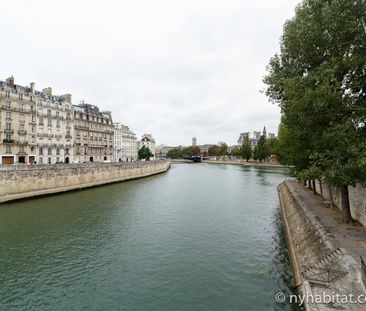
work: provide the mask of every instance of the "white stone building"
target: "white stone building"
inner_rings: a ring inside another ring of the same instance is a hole
[[[143,147],[142,146],[148,147],[154,156],[152,159],[155,159],[155,151],[156,153],[155,146],[155,141],[151,134],[143,134],[141,140],[139,144],[139,149]]]
[[[60,162],[68,163],[73,161],[73,121],[71,101],[71,95],[69,94],[58,96],[53,96],[51,88],[47,88],[42,91],[35,90],[35,84],[31,82],[29,86],[24,86],[16,85],[12,76],[4,82],[0,81],[0,164],[8,164],[19,163],[30,164],[34,163],[43,164],[52,164]]]
[[[118,123],[114,123],[114,158],[116,162],[122,162],[120,161],[129,162],[136,161],[138,157],[138,151],[137,138],[135,133],[128,128],[130,127]]]
[[[73,139],[74,135],[73,118],[71,99],[71,95],[67,94],[62,96],[54,96],[52,93],[52,89],[50,88],[43,89],[42,92],[34,91],[36,103],[36,141],[37,149],[36,162],[40,164],[71,163],[73,162]]]

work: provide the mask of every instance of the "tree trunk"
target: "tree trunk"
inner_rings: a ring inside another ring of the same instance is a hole
[[[342,198],[342,204],[343,222],[346,223],[351,223],[352,221],[350,210],[348,187],[349,186],[344,186],[341,188]]]
[[[329,188],[330,202],[330,208],[333,208],[334,206],[332,192],[331,186],[329,184]]]
[[[311,189],[312,189],[312,185],[311,180],[309,180],[307,182],[308,184],[308,188]]]
[[[316,181],[314,180],[312,180],[312,186],[313,194],[317,195],[315,194],[317,194],[316,189]]]
[[[322,200],[324,199],[323,194],[322,183],[320,182],[319,181],[320,193]]]

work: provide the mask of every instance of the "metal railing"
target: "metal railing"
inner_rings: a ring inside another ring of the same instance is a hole
[[[347,272],[339,270],[327,268],[322,268],[314,266],[304,266],[305,271],[304,269],[303,275],[306,279],[310,281],[324,283],[328,284],[331,282],[343,277],[344,276],[348,274]]]

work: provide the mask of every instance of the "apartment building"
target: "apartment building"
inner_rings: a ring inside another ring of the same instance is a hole
[[[137,138],[135,133],[128,128],[130,127],[118,123],[114,123],[114,159],[117,163],[122,161],[129,162],[136,161],[138,157],[138,151]]]
[[[111,112],[107,111],[100,111],[98,107],[93,105],[88,104],[83,102],[73,106],[74,118],[74,129],[75,133],[74,148],[74,158],[76,162],[110,162],[114,160],[114,128],[112,120]]]
[[[59,162],[72,162],[72,149],[73,147],[72,134],[71,95],[53,96],[51,87],[40,92],[35,90],[35,84],[31,82],[29,86],[21,86],[15,84],[14,77],[10,77],[5,81],[0,81],[0,164],[11,164],[22,163],[26,164],[41,163],[46,163],[53,164]]]

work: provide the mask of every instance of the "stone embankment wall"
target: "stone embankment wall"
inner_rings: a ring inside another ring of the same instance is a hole
[[[366,188],[359,184],[358,183],[355,187],[351,186],[348,187],[349,192],[349,196],[351,215],[353,219],[358,221],[366,228]],[[340,209],[341,209],[342,205],[342,198],[340,190],[336,188],[332,187],[331,188],[327,185],[318,183],[320,182],[316,180],[316,193],[322,196],[324,200],[328,202],[329,205],[331,201],[333,201],[333,205]]]
[[[89,187],[116,182],[145,177],[164,172],[168,170],[171,164],[169,160],[165,161],[158,161],[131,163],[99,163],[77,164],[22,166],[4,166],[0,167],[0,202],[4,202],[29,197],[50,194]]]
[[[279,195],[287,241],[291,265],[293,269],[296,286],[301,296],[315,297],[337,293],[344,295],[352,294],[359,295],[364,294],[360,271],[357,264],[351,255],[344,249],[338,246],[334,238],[322,224],[318,218],[311,212],[307,206],[307,202],[295,191],[290,182],[286,181],[278,186]],[[334,309],[351,310],[364,310],[364,306],[360,305],[335,305],[331,306],[326,303],[313,303],[310,299],[304,306],[306,310],[329,310],[328,308]]]

